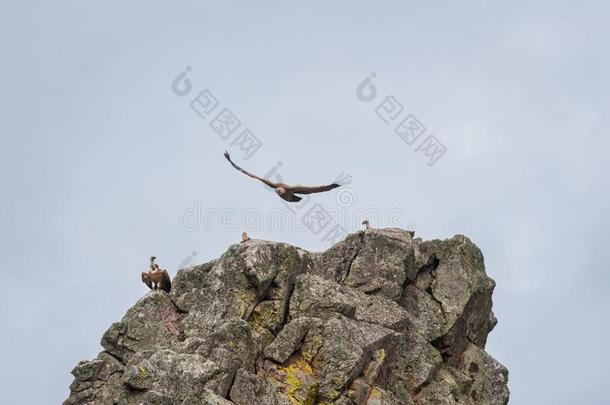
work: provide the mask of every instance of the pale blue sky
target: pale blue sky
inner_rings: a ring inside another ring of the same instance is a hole
[[[281,160],[281,173],[288,182],[325,183],[344,170],[353,176],[353,201],[344,211],[367,209],[386,214],[399,208],[399,223],[414,224],[419,236],[438,239],[464,233],[483,249],[488,273],[497,281],[494,310],[500,322],[489,338],[488,351],[510,369],[511,404],[598,404],[610,402],[607,386],[609,286],[609,149],[609,4],[604,2],[446,2],[402,1],[268,2],[263,6],[248,2],[52,1],[8,2],[0,4],[0,39],[5,55],[0,71],[3,78],[0,161],[2,182],[0,315],[2,320],[0,376],[4,402],[14,404],[53,404],[66,399],[73,365],[97,355],[101,334],[147,291],[138,278],[152,253],[174,274],[180,262],[202,262],[218,256],[239,238],[245,216],[285,208],[280,199],[228,167],[221,154],[227,148],[245,168],[265,175]],[[387,94],[396,99],[445,145],[447,152],[433,167],[428,166],[424,155],[402,141],[373,111]],[[248,161],[188,106],[196,94],[206,88],[264,143]],[[232,209],[236,230],[218,226],[184,230],[185,211],[201,201],[200,220],[206,210]],[[302,227],[296,230],[263,228],[251,236],[289,242],[310,250],[325,250],[330,244]],[[379,96],[368,105],[356,97],[356,86],[373,71]],[[182,99],[171,91],[171,81],[188,65],[193,92]],[[336,192],[311,198],[331,208],[339,208]],[[307,207],[295,214],[298,224]]]

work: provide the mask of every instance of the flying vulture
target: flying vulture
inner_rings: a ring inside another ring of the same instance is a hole
[[[298,202],[303,198],[296,194],[308,194],[325,192],[350,183],[351,181],[351,176],[342,174],[338,176],[336,180],[331,184],[320,186],[307,186],[295,185],[293,186],[282,183],[276,183],[264,178],[260,177],[249,172],[236,165],[231,159],[229,153],[225,151],[224,156],[234,168],[250,177],[258,180],[275,190],[279,197],[289,202]]]
[[[142,272],[141,274],[142,280],[150,289],[154,290],[161,289],[169,293],[171,289],[171,280],[168,273],[165,269],[162,270],[156,262],[155,264],[156,257],[152,256],[150,259],[150,270],[147,272]]]

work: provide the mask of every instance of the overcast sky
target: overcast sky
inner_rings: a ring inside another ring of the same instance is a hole
[[[497,281],[493,308],[500,322],[489,338],[487,351],[510,369],[511,404],[609,404],[607,385],[609,350],[609,206],[609,3],[592,1],[485,2],[361,1],[267,2],[265,7],[248,2],[69,1],[3,2],[0,6],[0,39],[3,49],[0,142],[1,191],[0,378],[3,401],[8,404],[56,404],[67,398],[72,369],[79,360],[95,358],[103,332],[148,290],[138,279],[153,254],[174,275],[178,267],[218,257],[247,230],[255,238],[284,241],[318,252],[332,245],[328,232],[356,232],[361,215],[375,218],[373,226],[409,226],[425,239],[465,234],[483,249],[488,274]],[[328,183],[343,171],[354,176],[350,188],[312,197],[292,212],[271,192],[230,168],[221,155],[226,148],[241,165],[259,174],[306,184]],[[227,108],[240,123],[239,128],[213,130],[213,120]],[[317,202],[330,214],[328,224],[311,226],[307,219]],[[401,139],[394,128],[414,118],[426,129]],[[189,67],[185,80],[175,78]]]

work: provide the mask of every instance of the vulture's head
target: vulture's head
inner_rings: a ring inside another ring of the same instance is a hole
[[[286,192],[286,191],[283,187],[279,187],[276,189],[276,193],[281,196],[285,194]]]

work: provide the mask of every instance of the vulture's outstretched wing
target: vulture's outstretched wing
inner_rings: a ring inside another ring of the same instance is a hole
[[[297,194],[309,194],[329,191],[335,188],[351,183],[351,176],[341,173],[334,182],[328,185],[318,186],[291,186],[287,187],[287,191]]]
[[[144,272],[142,272],[141,275],[142,281],[150,288],[148,289],[152,289],[152,284],[148,273]]]
[[[266,179],[253,174],[243,169],[235,164],[231,159],[229,154],[226,150],[224,154],[225,157],[230,163],[234,168],[250,177],[258,180],[264,183],[268,186],[272,188],[277,188],[277,184],[270,181]]]
[[[168,270],[163,270],[162,273],[162,278],[160,284],[161,289],[168,293],[171,291],[171,279],[167,271]]]
[[[302,198],[295,194],[290,194],[287,196],[281,196],[281,198],[287,201],[292,202],[298,202],[302,200]]]

